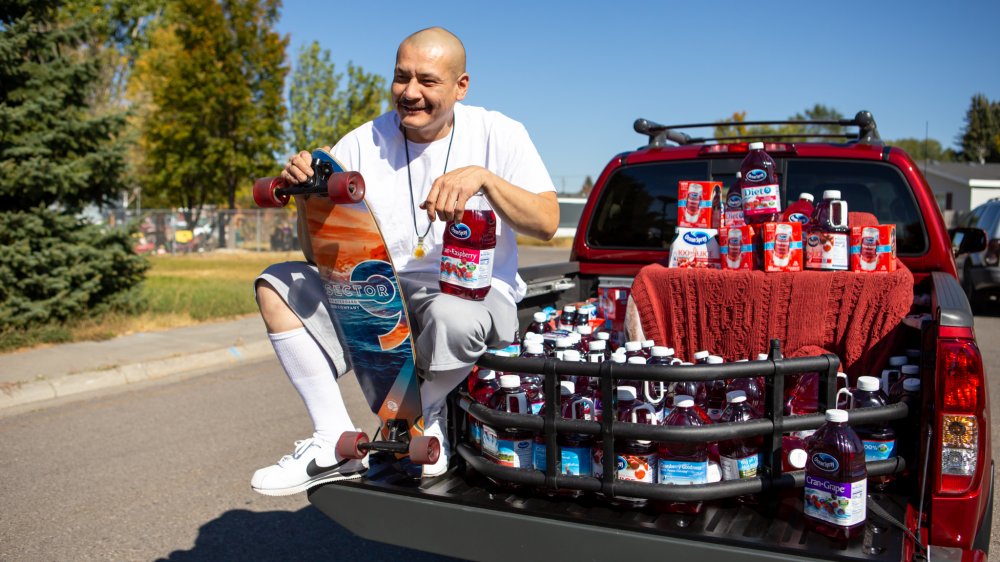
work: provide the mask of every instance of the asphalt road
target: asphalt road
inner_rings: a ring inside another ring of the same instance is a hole
[[[273,359],[211,374],[137,386],[50,405],[36,411],[0,417],[0,560],[159,560],[182,561],[215,560],[440,560],[444,558],[358,539],[310,506],[304,494],[285,498],[262,497],[249,490],[251,472],[291,451],[293,442],[310,434],[310,423],[301,402]],[[988,373],[993,412],[994,458],[1000,459],[1000,311],[976,317],[976,331]],[[1000,554],[1000,513],[995,513],[992,551]],[[355,388],[348,388],[352,412],[365,409]]]

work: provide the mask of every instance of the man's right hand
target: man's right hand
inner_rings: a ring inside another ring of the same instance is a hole
[[[303,182],[313,175],[311,163],[312,159],[311,153],[306,151],[302,151],[297,154],[290,157],[280,176],[290,185],[295,185]],[[329,152],[331,149],[328,145],[321,148]]]

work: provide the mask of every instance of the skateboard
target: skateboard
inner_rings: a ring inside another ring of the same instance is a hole
[[[331,312],[349,361],[371,410],[380,418],[379,439],[372,442],[364,432],[345,432],[336,445],[337,453],[344,458],[361,459],[371,450],[407,455],[416,464],[435,463],[440,454],[440,444],[436,437],[423,436],[423,423],[411,332],[405,302],[396,273],[377,222],[364,200],[365,182],[359,173],[346,171],[334,157],[324,150],[312,151],[313,176],[302,184],[288,185],[281,177],[257,179],[253,188],[254,202],[261,207],[284,207],[293,195],[321,195],[307,198],[304,205],[314,258],[320,273]]]

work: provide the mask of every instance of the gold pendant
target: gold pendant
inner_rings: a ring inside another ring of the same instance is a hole
[[[413,254],[415,258],[420,259],[424,257],[426,253],[423,246],[423,237],[420,237],[414,250]]]

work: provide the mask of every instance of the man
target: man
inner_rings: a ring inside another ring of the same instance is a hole
[[[446,472],[450,449],[446,440],[446,395],[466,378],[477,358],[489,348],[506,346],[512,339],[517,326],[515,305],[526,289],[518,276],[515,232],[546,240],[553,237],[559,222],[558,203],[550,177],[522,125],[498,113],[457,103],[465,98],[469,86],[464,47],[456,36],[441,28],[429,28],[407,37],[398,48],[391,92],[396,108],[346,135],[331,151],[346,169],[361,172],[367,183],[366,200],[380,225],[407,300],[415,341],[418,373],[424,378],[421,388],[425,433],[442,441],[442,456],[436,464],[423,466],[423,477],[434,477]],[[342,432],[354,430],[335,379],[347,369],[325,302],[321,282],[313,261],[302,212],[298,229],[308,263],[292,262],[270,266],[255,283],[259,307],[280,363],[303,399],[316,427],[313,437],[296,443],[296,450],[275,464],[257,471],[251,481],[253,489],[267,495],[291,495],[323,482],[360,477],[366,469],[366,462],[337,458],[334,447]],[[439,292],[438,277],[445,221],[460,219],[468,199],[481,191],[497,213],[497,242],[491,290],[484,301],[467,300]],[[301,152],[290,159],[281,176],[291,183],[300,183],[312,174],[309,152]]]

